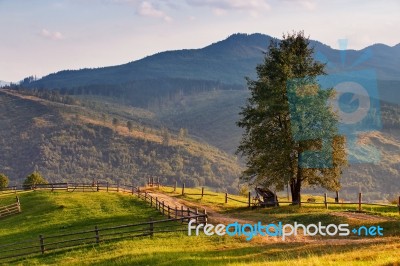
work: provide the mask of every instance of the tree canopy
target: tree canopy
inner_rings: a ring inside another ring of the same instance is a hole
[[[246,105],[240,113],[241,119],[237,124],[245,130],[237,152],[243,155],[246,160],[246,168],[243,177],[247,180],[266,187],[273,186],[277,189],[282,189],[286,184],[290,184],[293,202],[299,202],[302,185],[320,186],[332,190],[337,190],[340,185],[339,181],[342,167],[347,163],[344,149],[345,139],[338,135],[338,119],[332,108],[328,104],[328,100],[334,96],[334,89],[325,90],[321,89],[318,83],[318,76],[325,75],[324,64],[318,62],[313,59],[313,49],[302,31],[284,36],[281,42],[272,41],[265,56],[263,64],[256,66],[258,80],[248,80],[248,85],[251,95]]]

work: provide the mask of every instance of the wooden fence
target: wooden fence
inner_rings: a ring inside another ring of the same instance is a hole
[[[16,197],[16,202],[13,204],[5,206],[0,206],[0,218],[6,217],[12,215],[17,214],[21,212],[21,207],[20,202],[18,197]]]
[[[54,235],[47,235],[41,234],[38,238],[14,242],[0,245],[0,260],[15,258],[39,253],[43,254],[48,251],[61,249],[89,244],[96,244],[105,241],[144,236],[152,236],[157,233],[162,233],[186,231],[188,229],[183,229],[182,224],[194,220],[196,224],[207,223],[207,211],[199,212],[199,209],[194,209],[183,207],[171,206],[162,201],[137,187],[106,183],[100,183],[96,182],[91,184],[77,183],[58,183],[38,185],[31,189],[38,190],[64,191],[73,192],[95,192],[99,191],[127,193],[134,195],[148,203],[152,207],[156,208],[159,212],[168,217],[167,219],[156,221],[150,221],[141,223],[102,228],[96,226],[91,230]],[[18,198],[16,204],[20,206]]]
[[[398,200],[398,204],[371,203],[362,201],[362,193],[358,193],[358,202],[349,202],[339,201],[339,198],[333,202],[327,200],[327,193],[324,193],[323,198],[324,196],[324,201],[319,202],[312,200],[312,198],[306,201],[300,201],[299,205],[305,204],[316,205],[323,205],[327,210],[331,204],[332,206],[357,205],[356,211],[362,211],[364,206],[374,206],[387,207],[395,209],[398,209],[400,216],[400,195]],[[248,192],[248,196],[242,200],[237,199],[232,197],[226,192],[224,195],[224,202],[226,205],[229,201],[233,201],[241,203],[249,208],[253,208],[259,206],[257,198],[252,198],[251,193],[252,192]],[[181,189],[181,196],[188,195],[196,195],[201,196],[202,199],[205,196],[217,196],[214,194],[205,193],[204,187],[201,188],[201,193],[187,193],[185,190],[186,186],[183,182]],[[280,201],[279,200],[268,202],[277,207],[280,204],[292,204],[292,201]],[[177,192],[177,185],[176,181],[173,187],[169,186],[175,192]],[[168,187],[167,185],[163,187]],[[277,196],[274,197],[277,198]]]
[[[75,232],[71,232],[63,234],[48,235],[40,234],[38,238],[19,241],[0,245],[0,261],[36,254],[44,254],[50,251],[61,250],[73,247],[91,244],[97,244],[103,242],[107,242],[127,238],[150,236],[151,237],[156,234],[175,232],[183,232],[189,229],[184,228],[180,222],[194,219],[197,221],[206,220],[206,214],[190,214],[190,215],[167,219],[154,221],[151,220],[146,222],[108,227],[101,228],[97,226],[90,230]]]

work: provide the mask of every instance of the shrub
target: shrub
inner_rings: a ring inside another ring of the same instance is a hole
[[[4,188],[8,187],[9,181],[8,177],[4,174],[2,173],[0,173],[0,190],[4,189]]]
[[[33,173],[26,177],[26,178],[23,184],[24,184],[24,187],[33,187],[39,184],[48,184],[48,182],[43,178],[39,172],[33,172]]]

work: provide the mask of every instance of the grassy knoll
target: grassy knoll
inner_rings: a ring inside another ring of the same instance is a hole
[[[395,265],[399,262],[400,241],[398,237],[393,237],[357,239],[344,239],[343,241],[319,239],[302,239],[283,242],[273,238],[256,237],[251,241],[236,237],[200,236],[187,236],[185,231],[180,233],[156,234],[153,238],[147,237],[128,239],[78,247],[72,249],[50,252],[44,255],[38,255],[5,263],[5,265],[191,265],[288,265],[292,264],[305,265]],[[20,194],[23,213],[0,220],[0,243],[9,242],[32,237],[36,238],[39,233],[50,234],[91,229],[94,225],[109,226],[146,221],[151,217],[155,219],[163,219],[158,213],[143,202],[131,196],[114,193],[96,192],[91,193],[43,192],[38,191]],[[276,215],[280,215],[288,221],[315,222],[317,213],[329,216],[328,211],[304,208],[300,209],[288,206],[281,209],[273,208],[250,210],[235,208],[218,208],[227,215],[245,219],[258,219],[263,218],[264,222]],[[7,201],[13,203],[13,195],[0,197],[0,205]],[[347,218],[332,216],[335,222],[345,221]],[[222,194],[214,197],[218,201]]]

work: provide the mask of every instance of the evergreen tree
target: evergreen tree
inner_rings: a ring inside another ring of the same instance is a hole
[[[132,121],[127,121],[127,127],[130,133],[133,129],[133,125]]]
[[[315,61],[312,56],[314,51],[309,46],[309,41],[302,32],[285,35],[280,42],[272,41],[263,63],[256,68],[258,76],[257,80],[248,80],[248,85],[251,95],[246,106],[240,111],[241,119],[237,124],[245,130],[237,152],[242,154],[246,159],[246,169],[243,176],[247,181],[253,181],[262,186],[273,186],[277,189],[283,189],[286,183],[290,184],[293,203],[298,203],[300,199],[300,192],[303,185],[321,186],[327,189],[337,190],[340,185],[341,170],[347,163],[344,149],[345,139],[338,135],[338,118],[326,101],[334,96],[334,89],[322,90],[318,84],[317,77],[325,74],[324,69],[325,65]]]

